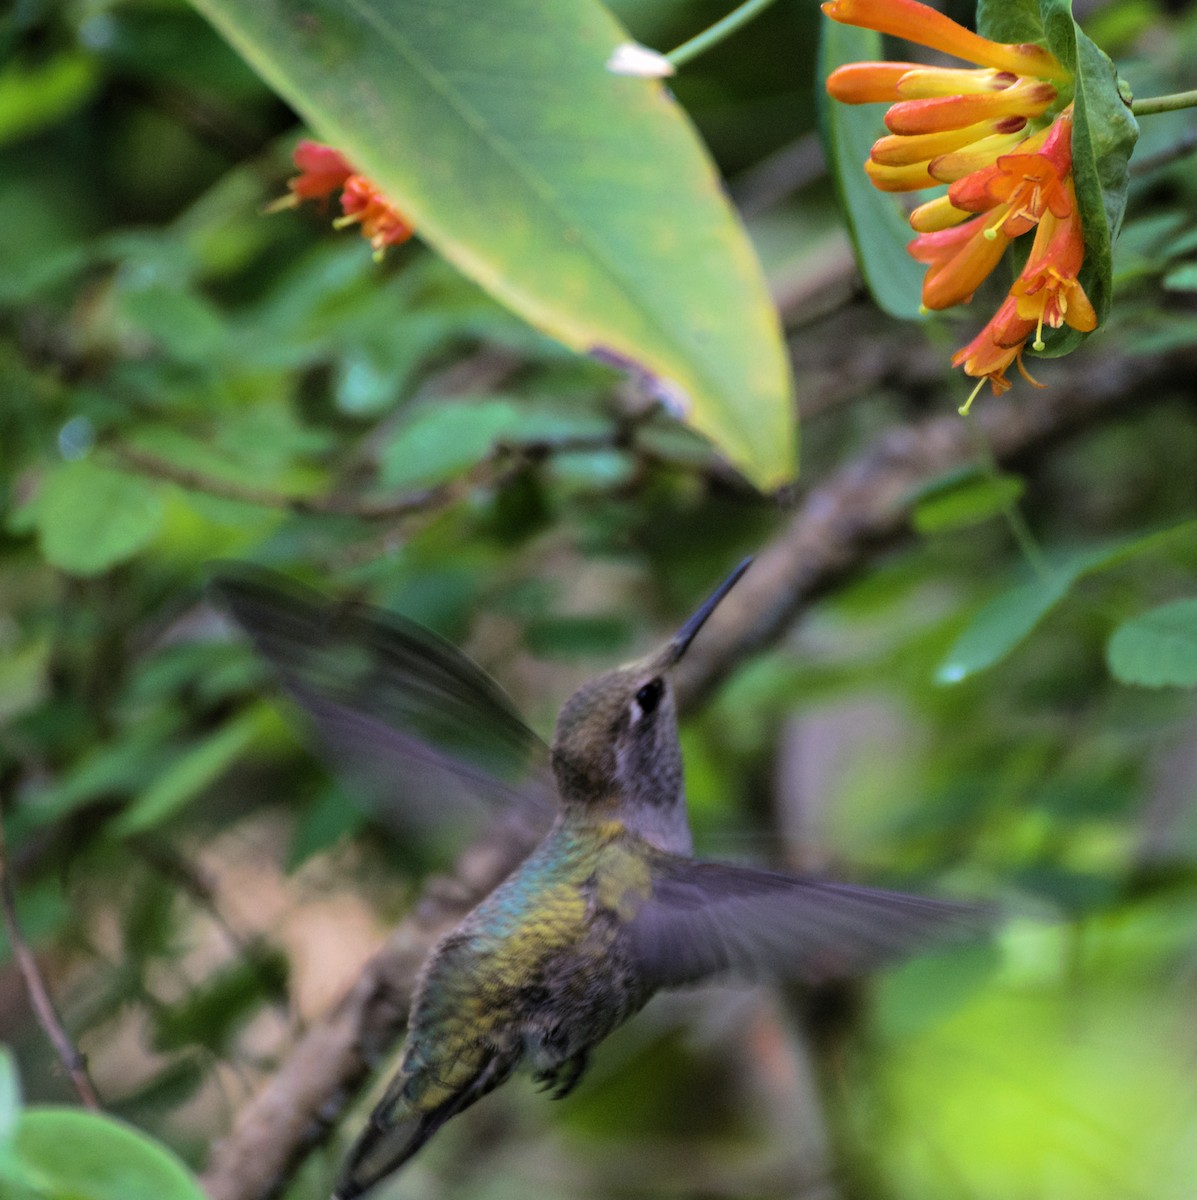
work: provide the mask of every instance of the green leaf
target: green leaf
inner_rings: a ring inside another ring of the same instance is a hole
[[[422,406],[380,453],[379,478],[383,486],[397,489],[438,484],[464,471],[484,458],[496,442],[517,432],[521,421],[520,410],[509,401],[497,399],[475,403],[444,402]]]
[[[1048,49],[1075,75],[1072,159],[1075,187],[1084,230],[1085,256],[1079,279],[1097,314],[1099,328],[1108,315],[1112,297],[1112,245],[1119,232],[1125,210],[1129,180],[1128,162],[1138,136],[1138,124],[1121,94],[1115,64],[1079,29],[1071,13],[1071,0],[1039,0]],[[1049,340],[1045,356],[1055,356],[1072,350],[1086,335],[1068,329]]]
[[[68,572],[86,576],[98,574],[134,556],[154,539],[162,519],[162,503],[156,486],[149,481],[84,460],[61,465],[45,478],[36,501],[35,517],[42,553],[50,563]]]
[[[1017,476],[1003,475],[973,477],[927,496],[918,502],[913,511],[912,522],[917,532],[924,534],[938,533],[968,527],[982,522],[1002,512],[1019,499],[1025,488],[1023,480]]]
[[[263,730],[269,709],[261,705],[252,708],[229,722],[220,729],[197,742],[161,772],[150,786],[145,789],[113,824],[112,832],[119,837],[145,831],[173,817],[195,799],[242,755]]]
[[[170,1151],[140,1132],[112,1118],[75,1109],[59,1108],[34,1108],[22,1113],[15,1136],[16,1154],[36,1192],[37,1200],[205,1200],[192,1174]]]
[[[52,125],[68,116],[87,102],[100,80],[95,61],[91,56],[74,51],[60,54],[36,66],[28,66],[18,61],[11,61],[0,74],[0,144],[22,138]]]
[[[1074,571],[1060,570],[1046,577],[1022,584],[999,595],[982,608],[956,640],[935,674],[936,682],[943,684],[953,684],[993,665],[1010,653],[1069,591],[1077,576]]]
[[[1163,283],[1166,289],[1174,291],[1197,291],[1197,263],[1185,263],[1169,272],[1164,278]]]
[[[659,82],[612,75],[604,64],[627,35],[596,0],[547,5],[537,0],[497,0],[453,9],[411,0],[193,0],[264,77],[412,219],[424,240],[530,322],[573,348],[648,374],[685,417],[760,486],[777,486],[794,474],[796,449],[788,361],[760,267],[692,127]]]
[[[1197,687],[1197,599],[1190,598],[1162,605],[1128,620],[1115,630],[1107,645],[1107,661],[1111,673],[1122,682],[1150,687],[1172,686]]]
[[[0,1045],[0,1144],[7,1144],[15,1132],[21,1105],[20,1084],[13,1055],[7,1046]]]
[[[123,289],[119,294],[119,305],[122,316],[163,348],[170,356],[186,362],[204,363],[220,350],[227,336],[225,323],[214,306],[197,294],[182,287],[159,283]]]
[[[995,41],[1005,43],[1043,42],[1045,36],[1038,0],[978,0],[976,12],[976,28],[981,35]]]
[[[1197,535],[1197,521],[1188,521],[1173,527],[1104,547],[1077,553],[1053,568],[1043,577],[1017,585],[996,597],[981,609],[958,637],[937,670],[935,677],[940,684],[955,684],[993,665],[1008,655],[1068,593],[1076,582],[1085,576],[1119,565],[1140,554],[1159,548],[1173,539]]]
[[[840,207],[855,249],[857,264],[875,302],[888,314],[902,319],[921,319],[921,288],[925,267],[911,258],[905,248],[913,236],[899,198],[874,188],[862,169],[874,141],[885,133],[879,108],[874,105],[845,105],[829,98],[820,82],[817,93],[822,140],[840,201]],[[818,77],[821,82],[837,67],[849,62],[882,60],[885,56],[879,33],[827,20],[821,23]]]

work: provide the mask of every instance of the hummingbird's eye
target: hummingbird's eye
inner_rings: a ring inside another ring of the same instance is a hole
[[[664,683],[660,677],[651,680],[638,689],[634,699],[644,715],[650,714],[657,708],[664,691]]]

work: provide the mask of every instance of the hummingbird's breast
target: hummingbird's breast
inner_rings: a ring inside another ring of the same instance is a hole
[[[563,817],[528,860],[475,909],[436,949],[417,989],[408,1041],[426,1062],[461,1052],[465,1046],[486,1047],[503,1056],[514,1056],[538,1070],[553,1069],[601,1039],[647,1001],[627,953],[625,926],[651,888],[647,854],[638,852],[643,843],[617,822],[572,821]]]

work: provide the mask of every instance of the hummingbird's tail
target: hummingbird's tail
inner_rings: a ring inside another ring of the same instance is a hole
[[[499,1085],[512,1073],[516,1060],[492,1056],[485,1061],[476,1075],[463,1086],[433,1107],[411,1102],[405,1103],[404,1092],[419,1081],[402,1075],[394,1081],[350,1151],[331,1200],[355,1200],[402,1166],[424,1145],[443,1124]]]

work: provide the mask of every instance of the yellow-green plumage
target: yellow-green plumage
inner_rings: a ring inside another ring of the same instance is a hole
[[[525,1066],[563,1096],[580,1077],[587,1051],[643,1005],[651,992],[639,981],[622,937],[628,921],[651,892],[650,845],[616,820],[597,819],[593,812],[567,811],[532,856],[435,947],[417,985],[408,1033],[398,1071],[372,1118],[373,1142],[357,1160],[357,1176],[366,1184],[382,1170],[393,1170],[420,1147],[443,1122]],[[344,1186],[339,1195],[355,1194]]]

